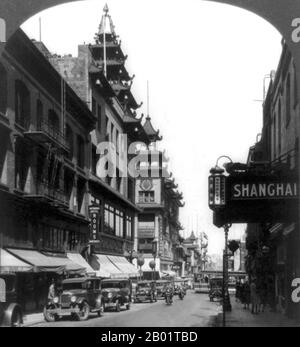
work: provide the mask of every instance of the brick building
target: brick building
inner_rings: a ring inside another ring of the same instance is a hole
[[[22,31],[18,30],[10,39],[1,58],[0,65],[1,86],[0,107],[1,150],[0,159],[0,219],[1,227],[0,248],[5,248],[10,254],[32,266],[31,271],[18,273],[18,295],[26,310],[37,308],[46,298],[49,280],[53,276],[64,273],[82,273],[82,267],[66,258],[69,251],[79,255],[83,252],[88,240],[89,227],[88,208],[89,199],[88,192],[88,170],[89,166],[88,147],[90,140],[90,131],[95,127],[96,118],[77,95],[65,82],[36,46]],[[71,130],[73,134],[72,142],[68,136]],[[6,259],[1,256],[2,262]]]

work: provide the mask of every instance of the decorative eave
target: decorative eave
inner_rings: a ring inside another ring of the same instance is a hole
[[[104,76],[102,68],[92,63],[89,68],[89,74],[92,81],[100,90],[101,93],[105,96],[110,97],[114,97],[115,93],[112,87],[106,77]]]
[[[160,141],[162,140],[162,136],[159,136],[159,129],[157,132],[154,128],[152,124],[150,116],[148,115],[146,118],[145,125],[144,123],[144,128],[152,143],[153,142]]]
[[[147,144],[150,142],[148,137],[144,130],[144,129],[141,123],[143,118],[143,114],[140,118],[135,118],[133,114],[129,111],[127,110],[123,119],[126,131],[131,137],[134,141],[141,141]]]
[[[168,189],[176,189],[178,188],[178,184],[175,184],[175,180],[174,178],[172,179],[166,178],[165,181],[165,187]]]

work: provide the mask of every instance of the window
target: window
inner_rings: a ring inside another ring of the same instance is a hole
[[[3,65],[0,62],[0,113],[4,114],[5,116],[7,105],[7,73]]]
[[[116,215],[116,236],[121,237],[123,237],[123,231],[124,223],[123,218],[124,220],[124,214],[123,212],[116,209],[115,213]]]
[[[15,187],[20,190],[24,191],[25,185],[26,182],[29,169],[29,160],[30,155],[26,148],[26,146],[22,141],[18,139],[15,146]]]
[[[28,129],[30,124],[30,94],[26,86],[22,81],[18,80],[15,83],[15,119],[17,123],[23,127],[23,128]]]
[[[98,123],[97,122],[98,131],[101,132],[101,123],[102,119],[101,115],[102,116],[101,114],[102,110],[101,111],[101,107],[98,103],[97,109],[97,113]]]
[[[84,150],[85,150],[84,145],[84,140],[79,134],[77,137],[77,165],[82,168],[84,168],[84,164],[85,159]]]
[[[288,74],[286,86],[286,128],[289,124],[291,115],[291,91],[290,84],[291,86],[290,79],[290,74]]]
[[[114,208],[111,206],[107,204],[105,204],[104,213],[104,231],[109,234],[114,235],[115,235],[115,221]]]
[[[66,127],[66,139],[69,150],[68,157],[71,161],[73,159],[74,151],[74,137],[73,132],[70,126],[68,124]]]
[[[55,138],[59,139],[60,129],[60,122],[59,117],[57,114],[54,110],[50,109],[48,112],[48,125],[50,134]]]
[[[36,109],[37,128],[39,130],[40,130],[42,126],[43,116],[43,105],[41,101],[42,100],[37,100]]]
[[[282,154],[281,153],[281,122],[282,124],[281,120],[282,116],[281,107],[281,102],[279,99],[278,112],[278,116],[277,133],[278,149],[278,155]]]
[[[128,239],[132,239],[133,232],[132,234],[133,227],[133,218],[131,216],[127,216],[126,219],[126,238]]]
[[[97,114],[96,113],[97,109],[96,104],[97,106],[96,101],[92,96],[92,112],[96,117]]]
[[[142,214],[138,216],[138,229],[145,230],[154,230],[155,228],[155,215],[153,214]]]
[[[156,200],[155,199],[154,191],[139,191],[139,203],[152,203]]]
[[[85,181],[78,179],[77,186],[77,196],[78,212],[84,214],[84,201],[86,189],[85,188]]]

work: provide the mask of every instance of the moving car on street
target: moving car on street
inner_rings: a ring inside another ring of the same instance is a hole
[[[104,310],[112,309],[116,311],[116,312],[120,312],[122,306],[125,306],[126,309],[129,310],[132,296],[132,285],[130,279],[106,279],[101,282],[102,287],[102,291],[104,306]]]
[[[23,314],[21,306],[17,303],[16,284],[16,275],[12,274],[0,274],[0,326],[11,327],[17,327],[22,325],[23,321]]]
[[[104,310],[104,303],[101,291],[101,280],[98,278],[83,277],[81,278],[77,278],[67,279],[62,282],[62,292],[51,300],[50,299],[44,308],[44,317],[47,322],[52,322],[56,321],[63,316],[69,315],[73,318],[80,321],[87,320],[89,317],[90,313],[94,312],[101,316]]]
[[[149,301],[152,303],[157,301],[157,295],[156,286],[154,281],[139,281],[137,284],[136,291],[135,295],[133,299],[134,302],[142,302]]]
[[[180,293],[185,295],[186,294],[186,290],[184,280],[180,278],[175,278],[174,281],[174,295],[179,295]]]

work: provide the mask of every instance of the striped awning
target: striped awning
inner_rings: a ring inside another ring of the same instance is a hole
[[[119,268],[122,272],[125,277],[137,277],[139,276],[139,272],[137,268],[132,264],[124,257],[118,256],[107,256],[109,260]]]
[[[51,255],[48,253],[46,255],[36,250],[14,249],[10,249],[12,248],[6,250],[20,259],[33,266],[34,272],[49,272],[62,273],[67,272],[71,274],[81,274],[85,272],[85,268],[80,265],[75,263],[68,258],[63,256]]]
[[[24,262],[16,257],[5,250],[0,248],[0,272],[3,273],[10,272],[8,273],[19,272],[29,272],[33,270],[33,267],[27,263]]]
[[[85,268],[87,274],[93,274],[96,272],[89,264],[81,255],[82,254],[76,253],[67,253],[68,258],[75,263],[79,265],[83,268]]]
[[[109,277],[114,278],[119,277],[117,278],[123,277],[123,274],[121,270],[115,265],[110,261],[107,255],[99,254],[95,254],[95,255],[100,266],[99,271],[98,269],[97,275],[100,277]]]

